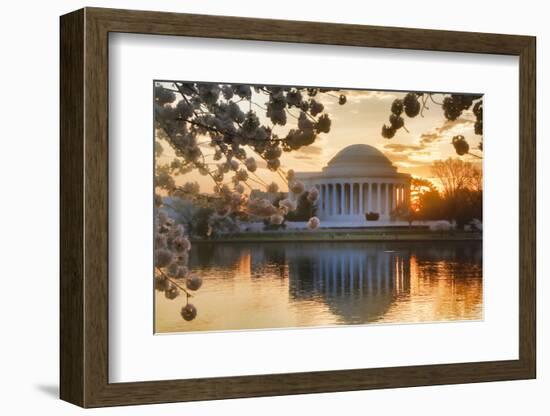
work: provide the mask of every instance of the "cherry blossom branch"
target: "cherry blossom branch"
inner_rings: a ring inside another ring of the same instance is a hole
[[[422,101],[422,107],[420,112],[420,116],[423,117],[424,117],[423,113],[424,109],[429,109],[426,105],[428,98],[427,96],[423,96]],[[404,125],[403,127],[405,127]]]
[[[172,283],[186,294],[187,297],[193,297],[193,296],[187,289],[183,287],[178,283],[169,277],[161,268],[157,267],[156,266],[157,271],[166,279]]]
[[[436,104],[437,105],[443,106],[442,105],[444,104],[435,101],[433,97],[433,94],[429,93],[428,95],[432,102]]]
[[[178,148],[173,141],[173,140],[170,134],[166,128],[165,126],[162,127],[169,140],[172,147],[176,149]],[[208,174],[214,182],[217,186],[218,185],[218,181],[217,181],[209,170],[207,170]],[[199,151],[203,159],[203,164],[204,162],[204,156],[200,150],[199,148]],[[196,167],[196,162],[195,165]]]
[[[262,182],[263,186],[268,186],[266,182],[258,175],[254,172],[250,172],[252,171],[248,172],[255,176],[258,180]]]

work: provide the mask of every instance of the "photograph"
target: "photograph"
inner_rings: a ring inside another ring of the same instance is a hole
[[[482,127],[483,94],[471,93],[367,90],[335,88],[168,81],[154,81],[155,222],[154,243],[155,333],[290,328],[385,323],[400,324],[421,322],[483,320],[482,232],[483,162]]]

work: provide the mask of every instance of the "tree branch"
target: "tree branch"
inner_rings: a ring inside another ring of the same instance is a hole
[[[193,296],[187,289],[183,287],[175,281],[168,276],[161,268],[157,267],[156,266],[157,271],[166,279],[172,283],[176,286],[181,290],[186,293],[187,297],[193,297]]]

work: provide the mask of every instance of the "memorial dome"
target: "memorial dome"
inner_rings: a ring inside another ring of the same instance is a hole
[[[398,170],[385,155],[379,150],[372,146],[364,144],[353,144],[339,151],[328,163],[323,169],[324,174],[330,177],[343,175],[352,176],[374,176],[383,177],[389,175],[394,176]]]
[[[410,189],[411,175],[406,173],[400,173],[388,158],[376,147],[364,144],[353,144],[342,149],[333,157],[321,171],[311,172],[295,172],[296,179],[303,182],[306,189],[317,188],[319,192],[319,197],[316,204],[317,215],[325,226],[331,227],[332,221],[339,226],[345,225],[350,227],[367,225],[367,221],[383,221],[387,224],[391,219],[391,213],[398,205],[410,203]],[[377,219],[366,219],[366,213],[378,213]],[[290,199],[296,199],[296,194],[290,193]]]

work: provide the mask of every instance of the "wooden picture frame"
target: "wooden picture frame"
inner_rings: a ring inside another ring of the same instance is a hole
[[[60,395],[62,399],[83,407],[93,407],[342,391],[536,378],[535,258],[536,230],[536,166],[535,137],[536,117],[535,60],[536,42],[534,37],[507,35],[336,24],[92,8],[85,8],[63,16],[60,21],[61,107],[61,157],[60,338]],[[112,32],[286,42],[510,55],[519,57],[520,182],[519,233],[519,359],[515,360],[348,370],[124,383],[110,383],[108,377],[108,67],[108,35]]]

